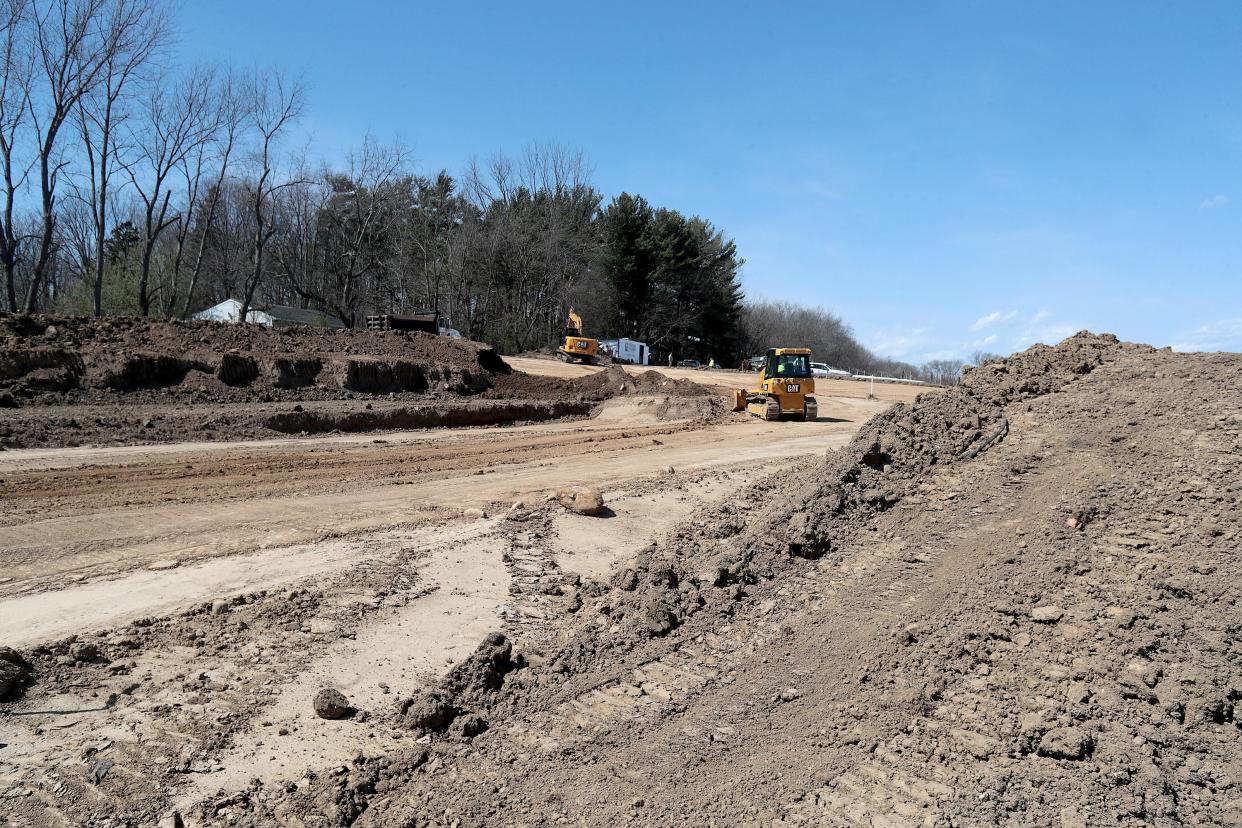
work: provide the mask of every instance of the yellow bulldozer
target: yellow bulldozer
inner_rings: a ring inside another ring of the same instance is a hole
[[[783,416],[810,421],[817,419],[817,402],[814,396],[814,382],[811,364],[811,350],[804,348],[777,348],[768,350],[765,358],[760,366],[757,385],[754,390],[735,390],[734,411],[745,410],[768,421],[775,421]]]
[[[596,364],[599,345],[597,340],[589,338],[583,336],[583,319],[570,307],[565,333],[564,343],[557,351],[556,358],[566,362],[577,362],[585,364]]]

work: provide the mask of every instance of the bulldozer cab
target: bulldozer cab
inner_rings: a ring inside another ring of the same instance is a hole
[[[582,334],[582,328],[583,322],[581,317],[571,308],[569,312],[564,335],[567,337],[580,337]]]
[[[767,353],[763,375],[760,379],[782,379],[809,378],[813,376],[810,360],[810,352],[806,349],[770,349]]]

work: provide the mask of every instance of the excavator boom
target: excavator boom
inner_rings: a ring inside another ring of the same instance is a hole
[[[568,314],[564,342],[557,352],[557,358],[563,361],[580,362],[586,364],[594,364],[597,358],[599,341],[583,336],[583,319],[570,307]]]

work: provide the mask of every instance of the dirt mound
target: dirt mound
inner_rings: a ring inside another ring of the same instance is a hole
[[[268,396],[286,389],[318,389],[330,394],[349,392],[368,394],[443,392],[474,395],[490,387],[492,376],[510,371],[493,349],[479,343],[415,332],[373,332],[302,327],[273,329],[258,325],[236,325],[212,322],[158,321],[131,319],[0,315],[0,391],[11,404],[79,402],[100,400],[100,392],[138,396],[145,401],[189,391],[228,401]]]
[[[636,375],[631,374],[619,365],[613,365],[584,377],[569,379],[540,376],[516,372],[495,379],[492,389],[487,392],[487,396],[506,397],[572,399],[596,402],[620,396],[659,394],[665,396],[683,398],[703,398],[713,396],[714,392],[705,386],[683,379],[673,379],[651,369]]]
[[[850,446],[810,468],[763,481],[734,503],[681,529],[605,583],[581,583],[578,606],[547,652],[500,676],[499,688],[460,702],[452,679],[432,692],[445,707],[472,711],[491,725],[466,748],[433,740],[432,760],[368,805],[359,825],[422,824],[429,813],[459,825],[488,825],[519,815],[533,823],[841,825],[1139,825],[1238,824],[1242,817],[1238,636],[1239,564],[1233,552],[1242,529],[1235,503],[1242,492],[1242,357],[1179,355],[1082,333],[1053,348],[1040,346],[971,373],[960,389],[928,393],[871,421]],[[251,811],[261,824],[295,801],[267,789],[252,792]],[[298,812],[311,819],[330,792],[314,788],[297,794]],[[362,760],[341,779],[367,779],[374,762]]]
[[[670,401],[668,418],[712,418],[719,414],[705,388],[650,372],[633,378],[617,366],[575,381],[515,373],[495,351],[480,343],[416,332],[335,330],[303,327],[279,329],[212,322],[0,315],[0,408],[9,411],[0,421],[0,449],[195,440],[258,439],[284,434],[484,424],[588,415],[592,405],[614,397],[656,393]],[[703,401],[688,415],[676,401]],[[485,397],[479,405],[460,403],[462,397]],[[312,404],[337,404],[309,411]]]

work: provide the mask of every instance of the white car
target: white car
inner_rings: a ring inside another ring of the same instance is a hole
[[[824,363],[812,362],[811,365],[813,377],[848,377],[852,375],[847,371],[833,368]]]

